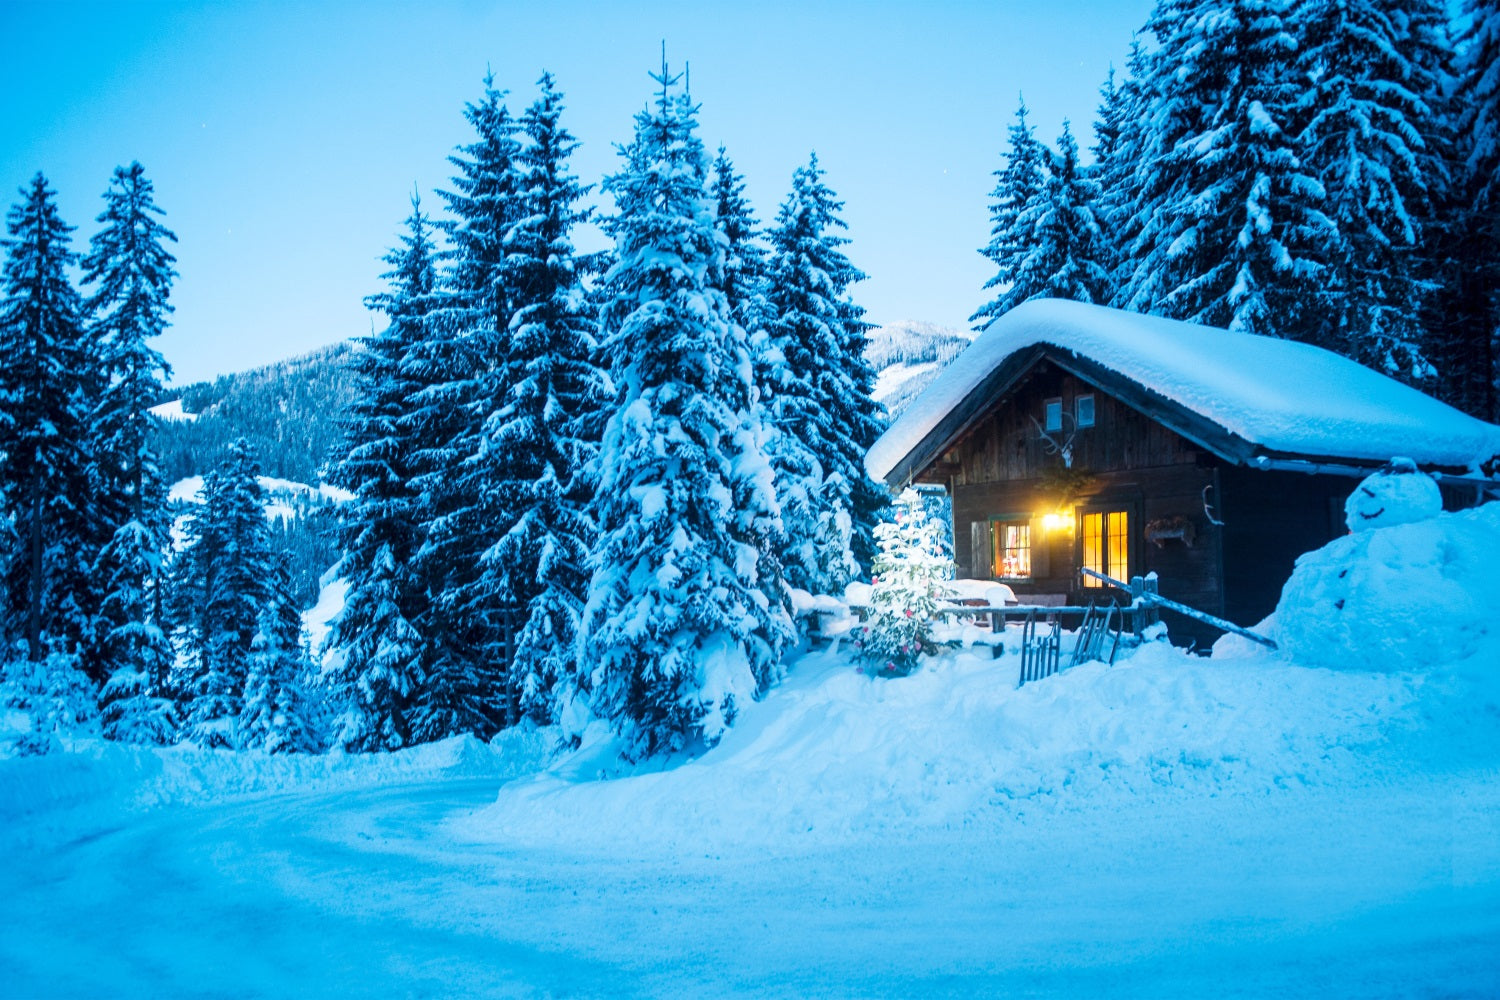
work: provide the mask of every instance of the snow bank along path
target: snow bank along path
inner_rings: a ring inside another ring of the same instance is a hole
[[[1334,638],[1307,638],[1328,594],[1314,585],[1315,600],[1282,604],[1272,624],[1304,651],[1281,657],[1223,643],[1208,661],[1153,644],[1113,667],[1088,664],[1016,690],[1016,658],[950,653],[906,680],[870,681],[836,649],[804,656],[783,688],[747,709],[723,743],[700,758],[623,769],[603,733],[577,751],[553,756],[545,733],[513,733],[494,746],[460,739],[395,755],[301,760],[108,747],[38,760],[0,760],[0,958],[7,996],[815,996],[1492,996],[1500,977],[1500,646],[1496,617],[1435,619],[1466,637],[1438,660],[1384,650],[1379,660],[1307,666],[1300,657],[1384,616],[1380,600],[1358,601]],[[1500,507],[1368,532],[1368,544],[1333,546],[1305,558],[1298,572],[1316,580],[1378,577],[1377,567],[1417,565],[1477,594],[1482,559],[1425,557],[1476,544],[1500,552]]]

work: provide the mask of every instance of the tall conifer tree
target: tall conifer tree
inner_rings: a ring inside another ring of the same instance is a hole
[[[1027,248],[1022,219],[1041,194],[1045,183],[1045,150],[1035,138],[1034,130],[1027,122],[1028,110],[1023,99],[1018,106],[1015,122],[1008,131],[1009,150],[1004,167],[994,173],[997,180],[990,209],[992,239],[980,252],[996,266],[996,273],[983,287],[997,289],[994,298],[969,318],[980,328],[1021,302],[1034,296],[1029,290],[1018,285],[1020,262]]]
[[[1138,179],[1132,222],[1134,269],[1119,297],[1129,308],[1248,332],[1307,339],[1316,328],[1316,310],[1308,307],[1320,270],[1316,249],[1337,236],[1333,225],[1321,211],[1322,185],[1302,166],[1290,131],[1292,104],[1299,90],[1291,69],[1297,43],[1285,29],[1276,0],[1161,0],[1147,25],[1161,43],[1150,59],[1151,86],[1145,115],[1157,132]]]
[[[87,435],[97,363],[84,328],[82,303],[66,272],[76,259],[69,246],[72,229],[59,218],[52,190],[39,172],[8,214],[3,299],[0,314],[0,401],[9,408],[0,426],[0,453],[12,492],[10,498],[19,550],[11,561],[6,617],[21,622],[29,659],[40,662],[50,651],[74,655],[88,630],[92,603],[90,572],[96,553],[90,546],[96,535],[89,509],[91,492]]]
[[[526,142],[519,156],[523,216],[506,237],[508,294],[515,309],[510,325],[508,396],[487,427],[487,450],[496,457],[495,500],[510,526],[485,554],[480,587],[497,603],[519,609],[521,620],[512,658],[510,683],[524,713],[538,722],[552,721],[562,682],[575,674],[577,639],[588,579],[586,561],[596,535],[588,511],[593,495],[593,477],[605,408],[613,393],[609,379],[594,363],[597,324],[582,289],[571,238],[572,228],[588,217],[578,206],[587,189],[568,170],[567,161],[577,144],[562,124],[563,101],[549,73],[540,79],[541,94],[520,120]]]
[[[418,453],[415,483],[425,499],[425,539],[416,564],[433,598],[425,618],[416,624],[429,651],[423,696],[413,715],[413,739],[425,741],[465,732],[487,737],[513,719],[507,673],[494,654],[504,643],[508,621],[505,596],[481,583],[482,559],[489,546],[514,523],[514,513],[503,506],[496,484],[510,478],[503,467],[510,457],[491,448],[492,420],[508,401],[515,369],[509,325],[513,307],[507,273],[508,235],[525,212],[519,194],[519,127],[488,75],[483,99],[465,109],[476,138],[449,159],[458,169],[451,192],[442,192],[453,218],[443,226],[451,246],[442,299],[419,362],[431,384],[417,400],[426,446]]]
[[[366,339],[355,361],[359,391],[346,430],[348,452],[336,471],[336,479],[355,494],[341,519],[341,573],[349,583],[345,606],[333,627],[333,640],[343,651],[342,665],[334,682],[345,710],[333,739],[348,749],[395,749],[412,743],[410,713],[424,682],[423,641],[415,623],[428,616],[430,596],[411,564],[421,548],[423,508],[413,485],[416,455],[424,449],[419,398],[427,386],[419,357],[429,335],[437,285],[436,254],[431,229],[415,195],[401,246],[387,254],[389,291],[367,298],[367,306],[386,313],[388,326]]]
[[[1420,42],[1406,17],[1387,3],[1370,0],[1302,0],[1293,9],[1291,26],[1300,42],[1296,64],[1298,76],[1310,81],[1296,105],[1301,128],[1298,143],[1306,168],[1327,191],[1323,209],[1337,227],[1337,235],[1318,248],[1324,268],[1317,292],[1320,303],[1312,338],[1375,369],[1410,380],[1422,380],[1431,373],[1420,325],[1427,288],[1424,272],[1424,220],[1429,216],[1434,185],[1441,191],[1440,162],[1429,152],[1437,131],[1432,97],[1441,97],[1442,85],[1411,49]]]
[[[639,114],[624,168],[604,182],[619,211],[606,225],[617,244],[618,262],[607,278],[609,301],[603,315],[603,350],[621,389],[621,405],[605,428],[596,515],[602,536],[590,559],[593,572],[585,619],[584,658],[575,684],[590,696],[595,711],[611,720],[635,756],[715,742],[743,704],[779,678],[781,652],[792,631],[775,569],[764,564],[765,540],[780,531],[773,482],[761,454],[765,436],[754,403],[749,347],[722,291],[724,254],[706,193],[707,160],[696,132],[696,109],[664,67],[654,78],[663,88],[653,107]]]
[[[788,527],[793,548],[788,553],[787,574],[793,585],[818,593],[838,593],[870,563],[875,551],[873,529],[889,499],[883,487],[871,481],[862,457],[883,429],[883,410],[871,398],[875,376],[864,355],[868,325],[848,293],[849,286],[865,277],[844,255],[842,205],[825,183],[816,155],[794,173],[791,193],[783,203],[770,236],[772,250],[768,296],[771,340],[784,362],[770,403],[774,421],[782,436],[777,465],[795,515],[797,480],[806,479],[809,523]],[[792,452],[801,447],[811,456],[811,462],[797,461]],[[803,555],[811,541],[811,560]]]
[[[1447,395],[1453,403],[1487,420],[1500,420],[1500,4],[1494,0],[1464,0],[1458,43],[1458,82],[1455,95],[1458,174],[1448,208],[1454,223],[1448,242],[1454,299],[1448,312],[1441,360],[1448,375]]]
[[[182,701],[183,737],[202,746],[236,748],[241,744],[238,728],[253,647],[270,594],[273,570],[258,462],[250,444],[242,438],[232,444],[224,461],[204,478],[202,507],[187,521],[187,544],[174,564],[176,619],[183,631],[184,651],[174,683]]]
[[[156,418],[150,412],[171,369],[150,342],[168,326],[175,259],[166,246],[177,238],[158,218],[165,213],[154,203],[153,187],[139,162],[116,169],[84,265],[84,284],[95,286],[87,304],[104,371],[104,390],[93,417],[97,517],[109,538],[95,569],[105,593],[94,631],[100,671],[111,679],[101,693],[107,735],[159,742],[167,729],[162,714],[171,646],[163,628],[162,604],[164,557],[169,547],[169,518],[164,500],[165,488],[151,443]],[[132,700],[132,706],[113,711],[109,704],[118,697]]]
[[[1048,164],[1042,189],[1016,221],[1017,232],[1021,234],[1019,257],[1015,267],[1015,279],[1004,298],[1018,305],[1023,294],[1028,298],[1051,297],[1100,304],[1110,301],[1111,285],[1104,231],[1098,217],[1099,187],[1079,163],[1077,145],[1065,121],[1057,152],[1042,150]]]

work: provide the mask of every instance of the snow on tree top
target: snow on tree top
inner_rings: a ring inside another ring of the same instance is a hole
[[[1337,354],[1303,343],[1219,329],[1074,301],[1040,299],[1027,302],[999,317],[921,393],[869,450],[865,465],[874,479],[883,480],[909,455],[1007,359],[1019,351],[1041,345],[1084,357],[1198,414],[1264,451],[1360,461],[1386,461],[1394,455],[1410,456],[1421,465],[1472,468],[1500,453],[1500,427],[1475,419],[1435,399]]]

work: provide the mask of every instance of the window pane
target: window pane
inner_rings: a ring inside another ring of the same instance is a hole
[[[1062,430],[1062,399],[1053,399],[1045,402],[1045,430],[1049,432]]]
[[[1109,574],[1118,579],[1129,580],[1128,557],[1128,514],[1124,510],[1107,514],[1109,542]]]
[[[1104,543],[1105,515],[1101,513],[1086,513],[1083,518],[1083,567],[1100,572],[1107,572],[1104,562]],[[1092,577],[1084,576],[1084,587],[1099,587],[1104,584]]]
[[[997,575],[1002,578],[1031,578],[1032,572],[1029,523],[1024,522],[996,522],[992,533],[995,540],[995,556],[994,563]]]
[[[1083,395],[1076,398],[1076,423],[1078,427],[1090,427],[1094,425],[1095,419],[1095,412],[1094,397],[1090,395]]]

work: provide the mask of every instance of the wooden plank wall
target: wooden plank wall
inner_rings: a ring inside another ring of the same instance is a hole
[[[945,462],[957,467],[955,486],[1037,478],[1062,465],[1059,455],[1049,453],[1049,447],[1031,418],[1042,421],[1046,399],[1062,397],[1065,412],[1071,414],[1078,394],[1091,393],[1095,396],[1096,426],[1079,430],[1074,436],[1074,467],[1102,472],[1147,468],[1196,462],[1197,451],[1191,443],[1151,419],[1045,361],[1032,370],[1015,394],[976,426],[945,455]],[[1062,433],[1052,437],[1065,439],[1074,426],[1069,418]]]
[[[1203,511],[1203,489],[1216,483],[1217,458],[1202,454],[1191,442],[1072,375],[1044,363],[1035,368],[1010,401],[993,412],[947,453],[959,574],[988,576],[988,553],[974,553],[974,544],[985,536],[972,527],[996,516],[1037,515],[1058,509],[1064,476],[1062,457],[1050,452],[1032,417],[1042,421],[1046,399],[1060,397],[1071,415],[1078,393],[1095,395],[1096,425],[1073,434],[1073,469],[1083,475],[1066,507],[1078,518],[1072,531],[1043,531],[1038,518],[1032,525],[1035,579],[1011,584],[1018,595],[1065,594],[1069,603],[1086,602],[1100,593],[1082,589],[1079,579],[1081,512],[1094,505],[1128,509],[1132,518],[1131,573],[1158,572],[1163,595],[1220,616],[1225,613],[1222,539]],[[1167,540],[1159,547],[1143,539],[1147,522],[1174,516],[1186,517],[1193,525],[1193,541]],[[1182,617],[1167,622],[1176,639],[1209,642],[1218,632]],[[1066,437],[1074,428],[1069,419],[1061,436]]]
[[[1320,547],[1347,530],[1343,522],[1343,502],[1358,483],[1353,478],[1225,467],[1220,473],[1223,487],[1222,513],[1226,572],[1225,585],[1225,617],[1244,625],[1254,625],[1272,611],[1299,555]]]

